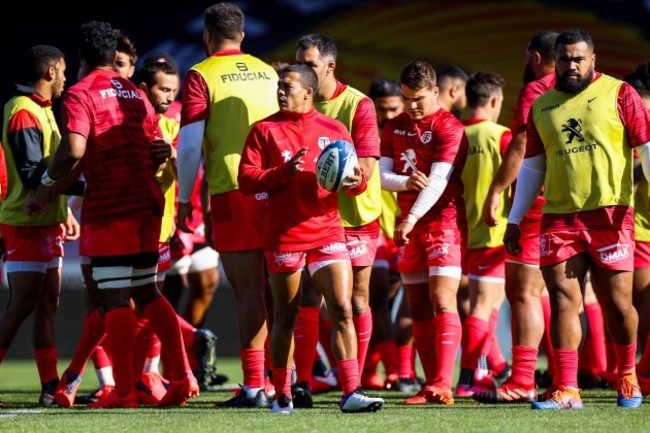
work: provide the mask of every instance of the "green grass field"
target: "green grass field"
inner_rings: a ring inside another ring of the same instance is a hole
[[[0,400],[9,404],[10,408],[0,409],[0,433],[17,432],[108,432],[130,433],[153,432],[287,432],[382,432],[436,433],[441,432],[550,432],[650,432],[650,400],[639,409],[628,411],[615,406],[615,392],[608,390],[586,390],[583,394],[585,410],[544,412],[530,410],[529,405],[479,405],[470,399],[457,399],[454,407],[424,406],[406,406],[400,403],[409,395],[386,391],[380,394],[387,401],[383,411],[371,414],[342,414],[338,408],[339,392],[316,395],[314,409],[298,409],[292,416],[278,416],[265,409],[221,409],[214,406],[214,402],[226,400],[233,394],[227,391],[204,393],[184,407],[159,409],[154,407],[126,410],[91,410],[81,406],[72,409],[40,408],[37,403],[40,390],[34,362],[6,360],[0,367]],[[220,359],[219,370],[229,376],[235,385],[241,378],[238,359]],[[81,387],[80,393],[85,393],[95,389],[98,385],[91,367]],[[61,362],[59,372],[66,366]]]

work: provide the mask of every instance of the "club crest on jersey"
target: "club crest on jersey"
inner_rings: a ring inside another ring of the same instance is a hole
[[[540,252],[540,256],[546,257],[550,255],[552,251],[551,250],[551,241],[550,236],[549,234],[545,234],[541,236],[540,236],[539,240]]]
[[[318,145],[321,150],[323,150],[329,143],[330,145],[330,139],[327,137],[319,137],[318,140]]]
[[[571,144],[576,137],[579,142],[583,142],[585,139],[581,132],[582,132],[582,121],[583,120],[579,119],[569,118],[566,124],[562,125],[563,130],[562,128],[561,132],[567,132],[567,140],[565,144]]]
[[[420,138],[420,139],[423,144],[427,144],[431,141],[432,137],[432,132],[429,130],[425,131],[424,131]]]
[[[283,150],[281,153],[281,157],[283,158],[283,162],[287,162],[292,158],[292,154],[291,151],[287,150]]]

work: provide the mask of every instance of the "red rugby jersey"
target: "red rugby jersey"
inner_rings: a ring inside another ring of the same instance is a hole
[[[280,111],[257,123],[248,135],[240,163],[238,180],[240,189],[246,194],[268,192],[269,206],[264,228],[264,248],[268,250],[301,251],[312,249],[337,241],[342,242],[345,238],[341,219],[339,215],[337,194],[326,190],[319,185],[316,174],[316,162],[323,148],[330,142],[341,139],[351,142],[351,137],[343,124],[313,109],[305,114]],[[307,149],[302,170],[292,175],[287,163],[295,153],[303,147]]]
[[[150,142],[156,137],[162,137],[155,112],[144,93],[131,82],[112,70],[95,70],[85,77],[67,91],[62,102],[63,134],[76,133],[87,138],[86,152],[81,162],[87,189],[81,213],[82,223],[98,223],[135,218],[153,213],[162,216],[164,203],[162,191],[155,178]]]
[[[405,112],[401,114],[387,123],[382,130],[381,149],[382,156],[394,159],[394,173],[409,176],[413,171],[407,164],[408,157],[414,162],[418,170],[429,176],[433,162],[446,162],[452,164],[454,168],[446,188],[442,195],[430,210],[418,221],[413,230],[414,234],[428,232],[431,228],[466,227],[465,205],[463,199],[463,186],[461,175],[467,157],[468,141],[462,124],[453,114],[441,108],[434,113],[417,122],[413,121]],[[404,191],[397,194],[399,206],[401,210],[400,221],[406,217],[419,195],[418,191]]]

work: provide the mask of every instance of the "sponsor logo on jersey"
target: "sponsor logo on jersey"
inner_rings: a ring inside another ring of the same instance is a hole
[[[297,264],[300,259],[301,253],[299,252],[287,252],[275,251],[274,254],[274,259],[277,266],[291,266]]]
[[[344,243],[340,242],[336,242],[324,246],[320,248],[320,251],[325,254],[337,253],[340,252],[347,251],[347,247]]]
[[[599,254],[600,261],[605,264],[613,263],[630,257],[630,245],[624,244],[615,243],[598,249],[596,250]]]
[[[123,89],[122,83],[114,79],[110,81],[113,87],[113,88],[99,90],[99,93],[102,99],[113,98],[115,97],[123,99],[142,99],[140,93],[135,90],[129,89]]]
[[[579,142],[583,142],[585,138],[581,133],[582,129],[582,119],[577,119],[571,118],[567,120],[566,124],[562,125],[562,129],[561,132],[567,132],[567,140],[565,144],[571,144],[576,137]]]
[[[433,244],[427,247],[428,259],[433,259],[447,255],[449,253],[449,249],[450,243],[438,243],[437,244]]]
[[[268,193],[266,192],[262,192],[260,193],[256,193],[255,195],[255,199],[259,201],[263,200],[267,200],[268,198]]]
[[[559,104],[555,104],[553,105],[552,105],[542,108],[541,112],[543,113],[544,112],[553,110],[559,107]]]
[[[367,254],[368,253],[367,242],[365,241],[353,241],[347,244],[347,246],[351,259],[357,258]]]
[[[410,168],[413,172],[417,171],[417,165],[416,167],[417,162],[416,155],[414,150],[409,148],[405,150],[405,151],[401,153],[400,160],[404,161],[404,166],[402,169],[402,173],[407,173]]]
[[[272,80],[265,72],[262,71],[258,72],[250,71],[248,72],[244,72],[224,74],[220,76],[222,83],[231,82],[238,82],[264,80]]]

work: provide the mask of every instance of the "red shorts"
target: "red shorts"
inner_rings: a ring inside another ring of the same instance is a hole
[[[374,262],[373,267],[382,267],[390,269],[392,271],[397,272],[397,259],[399,252],[399,247],[396,246],[393,240],[389,238],[381,231],[377,243],[377,249]]]
[[[109,223],[81,223],[79,254],[83,256],[93,257],[129,255],[145,252],[158,252],[161,224],[161,216],[150,215],[138,219],[122,220]]]
[[[519,225],[521,233],[520,243],[522,250],[519,256],[513,256],[505,252],[505,262],[517,263],[532,266],[539,267],[540,263],[540,242],[541,218],[530,218],[527,214]]]
[[[0,229],[6,250],[6,261],[43,262],[49,262],[55,257],[64,257],[63,240],[64,231],[60,224],[49,226],[15,226],[0,224]]]
[[[300,270],[306,265],[311,269],[313,264],[316,264],[316,270],[330,262],[335,261],[350,261],[348,250],[343,242],[335,242],[314,249],[303,251],[265,251],[265,255],[269,273],[279,273],[294,272]]]
[[[169,242],[160,242],[159,245],[159,251],[158,264],[157,268],[158,272],[164,272],[168,271],[171,267],[171,255],[170,246]]]
[[[552,231],[544,232],[540,238],[540,266],[544,267],[558,264],[580,253],[587,252],[594,263],[604,269],[624,271],[634,271],[634,230],[625,230],[603,229],[593,230],[565,231]]]
[[[398,269],[400,273],[407,273],[428,271],[430,267],[456,267],[461,268],[465,242],[461,232],[457,227],[452,228],[436,229],[429,233],[425,233],[417,235],[410,235],[408,244],[400,248],[398,259]]]
[[[636,245],[634,255],[634,268],[637,269],[650,268],[650,242],[636,241],[635,244]]]
[[[215,250],[219,252],[247,251],[262,248],[263,229],[268,201],[268,193],[245,195],[239,189],[228,192],[211,196],[211,216],[213,235],[213,242]]]
[[[345,227],[345,232],[346,242],[349,253],[352,266],[363,267],[369,267],[374,263],[377,250],[380,227],[377,220],[364,226],[358,227]]]
[[[469,278],[476,277],[488,277],[505,279],[505,246],[469,249],[466,251],[464,271]]]

